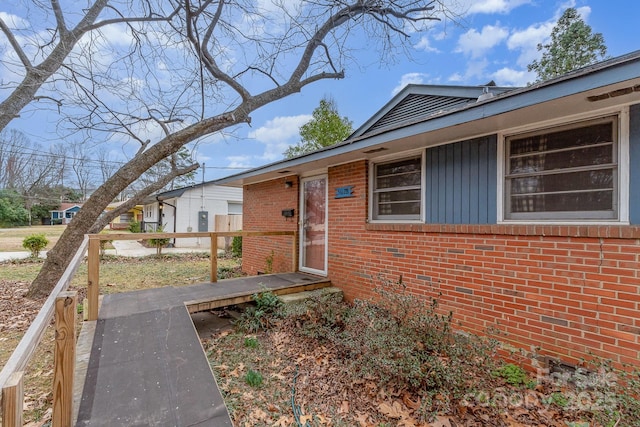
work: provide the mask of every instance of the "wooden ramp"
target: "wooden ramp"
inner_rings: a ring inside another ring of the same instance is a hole
[[[277,294],[286,294],[325,287],[331,285],[327,279],[300,273],[287,273],[223,280],[218,282],[181,287],[171,287],[108,295],[104,296],[92,343],[76,426],[207,426],[216,427],[233,426],[230,419],[189,313],[250,301],[253,293],[269,290]]]

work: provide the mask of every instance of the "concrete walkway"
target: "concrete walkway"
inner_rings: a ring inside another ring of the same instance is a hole
[[[0,262],[29,258],[30,254],[29,252],[25,251],[21,251],[19,252],[0,252]],[[42,251],[44,252],[40,252],[40,258],[46,258],[46,251]]]
[[[156,254],[156,248],[147,248],[143,246],[138,242],[133,240],[120,240],[111,242],[115,249],[109,249],[104,252],[108,255],[112,255],[130,257],[141,257]],[[162,254],[183,253],[209,253],[209,248],[162,248]],[[3,262],[12,260],[25,259],[29,257],[30,253],[26,251],[21,251],[19,252],[0,252],[0,262]],[[40,254],[40,258],[46,258],[47,251],[42,251]],[[224,254],[224,250],[218,250],[218,255]]]

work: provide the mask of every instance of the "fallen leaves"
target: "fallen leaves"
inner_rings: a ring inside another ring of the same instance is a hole
[[[0,280],[0,332],[10,331],[13,332],[25,332],[28,327],[39,311],[45,299],[29,299],[25,297],[28,290],[29,283],[25,282],[21,282]]]

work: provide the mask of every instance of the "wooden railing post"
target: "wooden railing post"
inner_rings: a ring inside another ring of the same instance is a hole
[[[75,361],[76,333],[77,292],[64,291],[60,293],[55,302],[55,340],[53,394],[53,410],[52,427],[68,427],[72,424],[73,383]]]
[[[96,238],[90,238],[88,250],[88,281],[87,298],[88,302],[87,313],[88,311],[87,319],[90,321],[95,321],[98,317],[99,293],[99,277],[100,255],[100,240]]]
[[[23,427],[23,401],[24,397],[23,380],[23,371],[12,373],[2,390],[2,426],[9,427]]]
[[[210,234],[210,265],[210,277],[212,284],[217,282],[217,238],[217,233],[211,233]]]

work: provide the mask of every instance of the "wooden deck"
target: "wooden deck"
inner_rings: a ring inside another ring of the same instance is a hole
[[[189,313],[250,301],[254,293],[268,290],[280,295],[330,286],[327,279],[300,273],[286,273],[225,280],[219,282],[180,287],[171,287],[108,295],[104,296],[93,336],[80,400],[76,426],[209,426],[214,427],[233,426]]]

